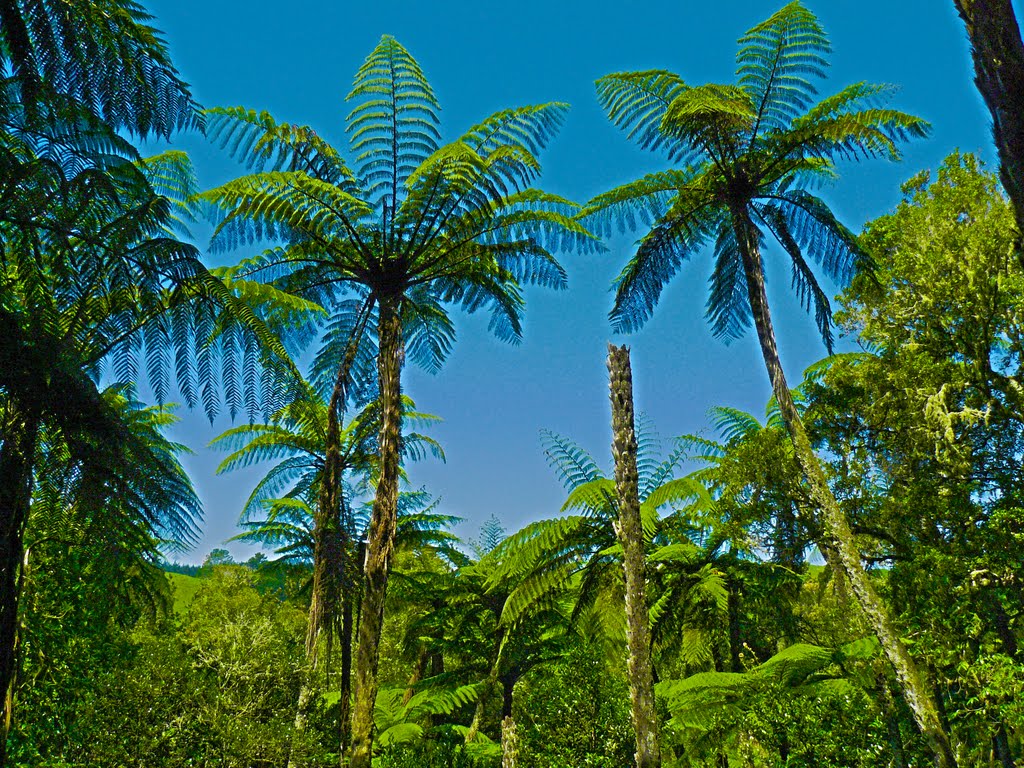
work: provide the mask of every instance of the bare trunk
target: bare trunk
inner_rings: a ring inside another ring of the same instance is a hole
[[[501,745],[502,757],[501,768],[517,768],[518,764],[518,737],[516,724],[510,714],[502,720],[501,729]]]
[[[23,539],[30,508],[33,482],[33,466],[40,422],[34,418],[20,418],[16,414],[10,421],[0,448],[0,693],[3,697],[3,728],[0,740],[0,768],[6,764],[6,740],[12,723],[13,691],[16,674],[16,654],[18,627],[18,614],[23,556]]]
[[[734,224],[743,260],[751,309],[766,367],[779,408],[794,448],[794,453],[820,514],[825,537],[830,541],[821,550],[835,557],[832,567],[841,571],[895,673],[906,701],[940,768],[954,768],[956,761],[947,736],[941,725],[936,708],[913,660],[905,648],[884,604],[879,597],[862,565],[861,556],[845,516],[829,486],[823,470],[813,450],[789,389],[780,361],[765,288],[764,273],[755,227],[745,210],[734,212]]]
[[[957,10],[965,23],[970,42],[975,71],[975,82],[993,118],[993,134],[1000,161],[1002,182],[1013,204],[1018,228],[1018,247],[1024,228],[1024,44],[1011,0],[954,0]]]
[[[378,366],[381,418],[379,445],[380,457],[380,475],[373,504],[364,574],[365,580],[357,647],[355,699],[352,722],[351,768],[370,768],[372,755],[373,715],[378,688],[377,674],[380,642],[389,572],[392,560],[396,527],[400,454],[401,414],[400,374],[402,362],[402,335],[398,298],[386,297],[379,301],[378,339],[379,343]]]
[[[651,640],[647,602],[645,596],[645,565],[644,540],[638,491],[637,447],[631,369],[628,348],[609,345],[608,368],[609,372],[613,435],[612,451],[614,460],[618,513],[616,529],[623,551],[628,659],[632,720],[636,734],[636,768],[656,768],[661,765],[650,653]]]

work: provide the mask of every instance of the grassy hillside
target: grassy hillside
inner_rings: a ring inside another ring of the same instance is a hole
[[[167,573],[166,575],[170,582],[173,591],[174,609],[175,613],[180,614],[184,613],[187,609],[203,580],[198,577],[175,573]]]

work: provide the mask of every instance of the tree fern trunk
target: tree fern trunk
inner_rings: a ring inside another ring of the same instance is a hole
[[[956,761],[947,736],[941,725],[936,707],[914,662],[904,646],[884,604],[879,597],[864,568],[851,530],[844,514],[830,488],[823,470],[814,452],[794,402],[781,365],[766,293],[763,267],[755,226],[744,209],[734,212],[733,222],[743,261],[752,313],[766,368],[799,465],[819,511],[825,537],[830,541],[821,549],[836,559],[831,565],[842,572],[898,679],[905,699],[940,768],[954,768]]]
[[[609,345],[608,362],[613,434],[612,448],[615,465],[615,475],[619,517],[616,529],[623,551],[629,677],[632,718],[636,736],[636,768],[655,768],[661,765],[653,685],[648,608],[645,596],[645,569],[644,538],[641,520],[638,490],[637,445],[630,360],[628,348]]]
[[[0,766],[6,765],[6,743],[12,720],[13,693],[16,671],[16,651],[24,533],[30,509],[33,480],[33,467],[40,422],[34,417],[24,418],[16,414],[11,414],[3,435],[3,444],[0,450],[0,693],[3,697],[3,729],[0,741]]]
[[[396,527],[400,454],[402,335],[398,298],[386,296],[379,303],[378,342],[378,369],[381,415],[379,446],[380,458],[380,475],[373,504],[364,574],[365,581],[358,638],[356,669],[355,703],[353,709],[351,763],[352,768],[370,768],[372,755],[373,715],[378,686],[377,676],[380,644],[389,571],[392,560]]]
[[[331,645],[333,627],[338,618],[338,608],[341,597],[341,582],[344,566],[345,533],[341,523],[341,483],[342,477],[339,412],[345,397],[345,385],[348,375],[348,366],[343,363],[337,375],[327,409],[327,426],[325,442],[325,461],[314,522],[313,539],[313,578],[305,644],[306,676],[300,690],[293,727],[292,745],[289,754],[288,768],[298,768],[307,762],[302,744],[307,722],[307,711],[316,681],[319,664],[319,648],[323,637]]]
[[[964,21],[971,44],[971,51],[975,69],[975,82],[993,118],[993,134],[1000,161],[1002,183],[1013,203],[1020,237],[1024,237],[1024,44],[1011,0],[954,0],[957,10]],[[1022,246],[1020,238],[1017,245]]]
[[[352,730],[351,715],[352,704],[351,699],[353,624],[353,618],[355,597],[352,593],[355,587],[355,581],[349,580],[346,584],[346,593],[343,597],[341,643],[341,671],[339,707],[340,733],[340,754],[345,755],[350,746]]]

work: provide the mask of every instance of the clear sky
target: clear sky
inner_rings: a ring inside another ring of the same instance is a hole
[[[383,33],[393,35],[418,59],[441,101],[444,138],[453,139],[473,123],[502,108],[554,100],[571,102],[572,109],[561,133],[544,154],[541,188],[583,202],[604,190],[666,165],[662,157],[636,149],[605,119],[594,98],[593,80],[610,72],[658,68],[676,71],[689,83],[733,81],[737,37],[784,4],[759,0],[620,2],[568,0],[523,0],[513,3],[389,0],[361,4],[312,0],[283,3],[266,0],[155,0],[147,4],[166,36],[175,62],[203,106],[243,106],[272,113],[279,120],[306,123],[344,149],[345,97],[354,73]],[[610,282],[629,256],[633,236],[611,241],[607,254],[563,256],[571,284],[567,292],[529,289],[525,339],[520,346],[505,345],[486,334],[486,317],[456,315],[458,341],[443,371],[432,376],[411,367],[405,371],[406,390],[422,409],[445,419],[431,433],[444,445],[448,462],[425,461],[409,467],[411,481],[442,497],[442,509],[467,519],[459,533],[472,537],[492,513],[511,531],[532,520],[557,514],[565,495],[543,457],[538,434],[544,427],[574,438],[607,464],[610,420],[605,363],[607,341],[631,345],[637,401],[664,438],[707,429],[706,409],[725,404],[762,414],[770,389],[753,335],[727,345],[713,339],[703,317],[711,260],[705,255],[687,264],[664,295],[652,321],[633,337],[613,337],[607,320]],[[994,163],[987,114],[975,89],[965,33],[950,0],[806,0],[828,31],[834,48],[829,80],[820,85],[823,96],[859,80],[900,85],[892,105],[932,121],[933,137],[908,146],[903,163],[870,162],[840,167],[841,180],[824,194],[844,222],[856,231],[900,201],[899,183],[924,168],[934,168],[954,149],[977,152]],[[235,533],[240,506],[258,477],[258,470],[216,476],[213,469],[223,456],[204,446],[230,423],[223,417],[212,428],[201,413],[187,414],[173,436],[196,451],[185,461],[207,509],[203,538],[186,560],[199,560]],[[788,293],[790,275],[775,252],[765,257],[783,360],[793,384],[807,365],[825,354],[812,323]],[[174,142],[191,153],[205,188],[224,182],[242,171],[200,136],[182,136]],[[228,548],[242,558],[254,550],[234,544]]]

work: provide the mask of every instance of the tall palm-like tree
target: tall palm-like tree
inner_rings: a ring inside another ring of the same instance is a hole
[[[855,84],[815,104],[814,80],[823,76],[830,44],[813,14],[794,1],[740,39],[737,84],[690,86],[672,72],[656,71],[612,74],[597,81],[598,97],[612,120],[645,148],[666,150],[671,160],[684,160],[683,168],[654,173],[594,198],[582,213],[585,221],[643,222],[651,227],[617,279],[612,321],[619,331],[633,331],[649,318],[664,288],[686,259],[710,244],[715,258],[706,312],[716,336],[737,337],[753,322],[776,399],[835,557],[834,566],[843,571],[896,673],[918,724],[932,745],[940,765],[954,765],[954,757],[929,692],[865,570],[850,528],[810,444],[782,370],[766,292],[762,249],[770,233],[792,264],[793,284],[803,305],[814,309],[816,323],[831,352],[831,306],[806,257],[816,260],[827,276],[840,283],[866,261],[851,232],[840,224],[824,202],[806,189],[815,180],[831,176],[836,159],[864,157],[899,158],[898,142],[927,134],[927,124],[911,115],[879,106],[890,90],[884,86]]]
[[[615,528],[621,549],[624,569],[625,602],[631,711],[636,741],[635,757],[638,768],[661,768],[661,755],[654,698],[649,611],[646,595],[646,574],[645,539],[640,511],[638,453],[633,396],[632,373],[628,348],[609,345],[608,362],[613,435],[612,448],[615,466],[615,504],[618,513]]]
[[[318,667],[320,645],[325,644],[329,652],[337,638],[341,655],[340,696],[343,746],[346,742],[350,694],[352,637],[359,548],[363,528],[353,505],[378,477],[377,442],[380,426],[380,407],[374,400],[345,425],[332,425],[327,406],[309,385],[304,395],[272,415],[270,423],[241,425],[222,434],[211,444],[233,450],[217,469],[223,472],[264,461],[275,462],[253,490],[242,511],[241,523],[250,530],[238,538],[274,545],[283,558],[312,564],[313,573],[306,643],[307,663],[313,673]],[[326,450],[328,430],[337,428],[336,481],[341,487],[330,495],[338,504],[322,514],[323,485],[329,483]],[[425,435],[407,431],[402,440],[403,456],[415,459],[429,452],[443,459],[439,444]],[[434,421],[436,417],[416,412],[411,399],[403,399],[403,416],[407,424]],[[296,718],[296,729],[303,730],[310,686],[303,686]],[[397,526],[417,530],[438,522],[432,515],[412,521],[403,516]]]
[[[322,305],[333,315],[332,333],[355,337],[369,327],[377,338],[377,376],[382,419],[379,439],[380,469],[365,565],[365,587],[358,647],[356,701],[353,716],[352,767],[367,768],[370,760],[379,643],[388,573],[392,558],[398,488],[401,421],[401,367],[406,357],[436,370],[452,346],[454,331],[445,306],[491,310],[491,329],[505,341],[521,337],[522,283],[562,287],[566,276],[551,252],[560,248],[592,246],[594,239],[572,217],[578,210],[571,202],[529,187],[541,169],[536,154],[556,131],[566,107],[558,103],[500,111],[447,145],[440,145],[438,102],[416,61],[395,39],[385,36],[357,73],[349,99],[356,103],[347,125],[356,171],[309,127],[277,123],[271,118],[241,109],[218,110],[211,115],[213,131],[255,172],[203,194],[223,214],[214,242],[229,245],[274,239],[282,243],[244,264],[238,274],[261,277],[281,289]],[[350,322],[335,313],[345,295],[362,303]]]
[[[221,384],[244,389],[235,359],[244,347],[257,353],[258,343],[240,335],[232,317],[252,315],[200,263],[196,249],[176,238],[177,209],[171,197],[190,194],[191,169],[182,155],[173,153],[147,161],[100,169],[89,167],[60,179],[48,204],[54,227],[36,230],[0,224],[7,250],[0,274],[0,397],[6,414],[0,432],[0,623],[0,686],[9,686],[13,673],[23,539],[38,474],[36,462],[43,430],[81,437],[88,432],[115,441],[119,422],[101,396],[96,381],[105,369],[115,381],[131,385],[143,367],[160,400],[175,379],[190,405],[202,398],[213,411]],[[243,342],[224,354],[223,341]],[[225,315],[228,306],[238,306],[238,314]]]

